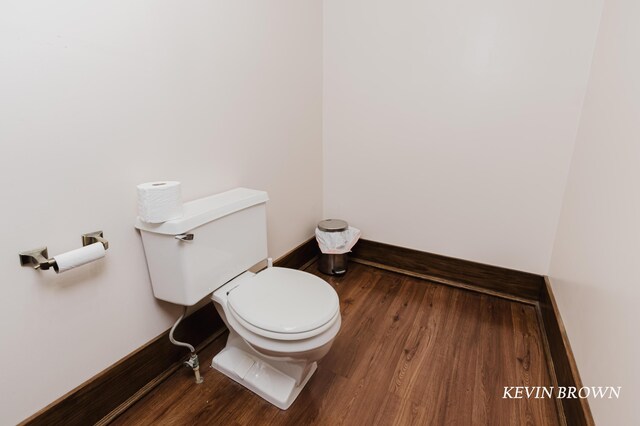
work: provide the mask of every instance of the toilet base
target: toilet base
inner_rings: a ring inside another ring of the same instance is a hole
[[[212,359],[212,367],[282,410],[288,409],[297,397],[317,368],[316,361],[309,365],[308,371],[304,378],[296,386],[296,379],[278,370],[260,358],[237,347],[229,345]]]

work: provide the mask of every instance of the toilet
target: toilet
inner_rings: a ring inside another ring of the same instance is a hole
[[[158,224],[149,224],[138,219],[135,226],[140,230],[155,298],[190,307],[209,295],[229,330],[226,347],[213,358],[211,366],[281,409],[286,410],[293,403],[317,368],[317,362],[327,354],[340,329],[341,318],[337,293],[327,282],[316,276],[302,271],[272,266],[267,253],[266,192],[242,188],[184,203],[184,217]],[[256,273],[249,270],[266,260],[268,267]]]

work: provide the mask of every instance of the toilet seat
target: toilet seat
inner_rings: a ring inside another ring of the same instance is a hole
[[[293,355],[318,349],[325,345],[330,344],[338,333],[341,326],[341,316],[338,314],[335,319],[327,329],[312,337],[295,340],[275,339],[258,334],[245,327],[236,319],[234,315],[227,315],[226,319],[229,326],[251,346],[263,352],[274,352],[282,354]]]
[[[267,331],[251,325],[241,318],[230,308],[228,310],[233,321],[252,334],[270,340],[289,342],[303,340],[307,340],[320,335],[333,327],[335,323],[339,321],[341,315],[338,313],[328,322],[321,327],[304,333],[276,333]]]
[[[272,267],[241,281],[241,284],[229,291],[227,301],[228,312],[241,326],[255,335],[270,339],[290,341],[308,339],[321,334],[333,327],[340,317],[339,310],[339,300],[336,292],[328,283],[316,276],[302,271],[284,268]]]

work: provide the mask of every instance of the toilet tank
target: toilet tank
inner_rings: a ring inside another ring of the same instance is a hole
[[[140,230],[155,298],[190,307],[236,276],[244,272],[254,265],[267,258],[267,241],[266,204],[268,197],[267,192],[242,188],[238,188],[233,190],[188,202],[184,204],[184,214],[182,218],[157,224],[150,224],[137,219],[136,228]],[[187,240],[186,234],[193,234],[193,240]]]

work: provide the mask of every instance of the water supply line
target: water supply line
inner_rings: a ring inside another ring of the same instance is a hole
[[[170,331],[169,338],[172,344],[190,349],[191,354],[188,360],[184,362],[184,365],[192,369],[195,375],[195,380],[198,385],[203,382],[199,369],[199,363],[198,356],[193,346],[187,343],[178,341],[173,337],[174,332],[178,325],[184,318],[187,311],[187,307],[185,306],[182,314],[177,320],[173,326]]]

